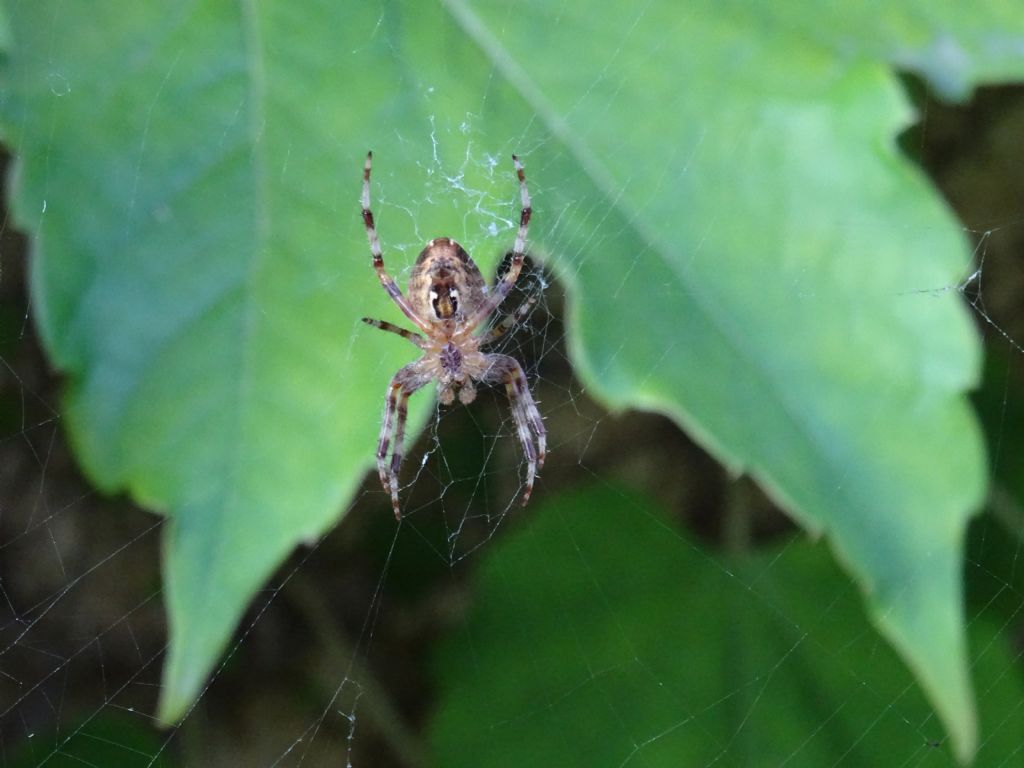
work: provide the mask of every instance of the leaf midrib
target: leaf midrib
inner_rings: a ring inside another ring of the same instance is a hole
[[[809,410],[786,397],[787,388],[777,382],[777,374],[742,342],[743,336],[706,300],[684,271],[680,271],[666,252],[658,238],[647,236],[639,211],[631,211],[610,190],[616,188],[611,175],[579,142],[527,73],[509,54],[462,0],[442,0],[443,5],[467,35],[528,104],[575,159],[612,209],[618,210],[626,223],[660,258],[710,324],[732,348],[740,359],[746,361],[749,373],[756,374],[772,394],[782,416],[793,425],[796,435],[802,435],[823,475],[833,480],[831,498],[837,514],[856,513],[858,505],[849,485],[843,482],[839,467],[830,458],[830,441],[819,436],[812,419],[800,417]],[[918,664],[919,658],[906,643],[905,627],[891,621],[888,611],[876,604],[874,613],[876,625],[901,653],[905,662],[915,668],[925,689],[933,688],[937,681]],[[863,558],[854,556],[854,540],[863,538],[849,533],[842,536],[829,535],[832,546],[845,559],[873,603],[877,598],[875,574]],[[770,467],[760,456],[746,457],[739,455],[739,461],[780,501],[796,501],[774,478]],[[834,519],[822,519],[814,509],[791,509],[809,529],[816,524],[830,533],[834,532]],[[661,397],[657,407],[677,413],[684,422],[696,423],[700,431],[708,435],[708,430],[674,402]],[[943,704],[941,699],[935,702],[946,717],[956,718],[953,711],[961,702]],[[719,451],[733,451],[732,447],[713,440]],[[582,352],[582,345],[577,345],[577,352]]]
[[[233,426],[226,434],[227,446],[225,492],[222,506],[211,522],[219,530],[212,538],[216,553],[215,561],[219,562],[223,555],[220,550],[224,546],[223,525],[229,511],[238,503],[243,452],[246,417],[253,392],[256,366],[257,282],[262,272],[270,241],[270,212],[267,176],[266,141],[261,139],[266,123],[266,81],[261,30],[255,0],[240,0],[244,57],[248,62],[248,142],[250,146],[251,172],[253,187],[253,249],[248,270],[243,283],[239,351],[238,391],[232,409]]]
[[[776,376],[750,348],[742,342],[744,334],[730,323],[726,315],[715,311],[716,303],[705,298],[689,277],[669,255],[658,238],[646,231],[640,211],[631,210],[623,201],[623,196],[611,193],[617,186],[612,175],[574,136],[568,124],[557,116],[557,111],[527,73],[490,32],[479,18],[460,0],[441,0],[444,6],[460,26],[534,110],[551,131],[567,148],[611,208],[617,210],[627,226],[634,230],[641,241],[647,243],[694,302],[709,322],[768,387],[774,394],[784,415],[815,449],[828,449],[828,441],[819,439],[811,425],[797,415],[806,410],[784,397],[786,387],[780,386]],[[836,497],[843,497],[845,509],[855,508],[844,483],[837,483]],[[756,467],[749,458],[740,456],[740,467]],[[823,464],[831,476],[836,476],[834,464],[826,460]],[[830,528],[824,521],[815,521],[823,527]],[[757,472],[763,482],[767,481],[762,472]],[[715,444],[724,449],[716,439]],[[659,405],[665,407],[663,400]]]

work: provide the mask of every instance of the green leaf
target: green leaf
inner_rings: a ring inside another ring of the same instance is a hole
[[[400,69],[385,38],[368,48],[363,44],[379,20],[379,9],[268,3],[171,2],[130,5],[113,2],[65,5],[54,1],[10,5],[16,52],[5,71],[4,134],[19,154],[12,199],[19,223],[32,236],[34,313],[53,361],[69,375],[65,416],[79,459],[104,491],[128,490],[138,501],[168,515],[163,562],[171,637],[161,696],[161,718],[178,720],[195,698],[252,596],[297,543],[319,537],[345,509],[372,461],[388,376],[415,357],[411,344],[361,325],[361,315],[398,318],[372,271],[358,203],[365,151],[418,115],[419,97],[391,97]],[[419,222],[401,213],[416,211],[431,194],[441,201],[428,207],[431,226],[472,243],[490,242],[479,234],[497,221],[499,235],[511,243],[518,190],[511,162],[465,175],[475,194],[451,201],[448,181],[430,179],[416,163],[431,154],[426,131],[406,153],[381,151],[376,181],[382,236],[397,276],[415,256]],[[423,395],[413,403],[412,434],[425,420],[431,397]],[[469,210],[492,191],[487,218]]]
[[[552,764],[561,766],[792,765],[949,765],[942,729],[904,666],[870,627],[857,589],[837,568],[825,547],[796,539],[761,552],[712,559],[664,519],[663,511],[633,494],[602,487],[544,502],[529,523],[492,547],[484,555],[466,622],[444,639],[435,657],[435,676],[442,702],[431,726],[436,764],[450,767]],[[1024,684],[1001,618],[982,614],[971,623],[974,677],[985,696],[980,705],[983,740],[976,765],[999,765],[1019,748]]]
[[[905,3],[879,13],[810,4],[717,3],[604,9],[599,15],[546,5],[509,16],[498,3],[453,3],[461,22],[565,144],[569,160],[558,168],[559,191],[581,200],[544,241],[572,288],[568,331],[577,369],[590,391],[616,408],[641,407],[668,413],[735,472],[748,472],[810,531],[823,532],[867,593],[870,616],[918,676],[966,760],[975,748],[975,714],[965,661],[961,573],[965,525],[985,495],[984,453],[978,426],[963,394],[977,382],[980,344],[955,286],[969,271],[969,256],[959,226],[923,176],[898,150],[896,137],[913,117],[892,67],[912,67],[945,93],[962,95],[977,76],[1021,78],[1024,12],[993,3],[977,6]],[[560,36],[577,24],[604,58],[598,77],[589,58],[565,56]],[[571,164],[585,169],[590,186],[573,186]]]
[[[901,4],[881,12],[801,3],[611,4],[596,15],[590,5],[418,4],[97,2],[86,4],[36,0],[7,4],[13,50],[4,67],[0,124],[18,159],[11,204],[33,244],[32,286],[36,316],[52,359],[68,375],[67,422],[81,461],[96,483],[168,514],[164,556],[171,641],[161,702],[162,718],[179,718],[198,692],[251,597],[296,543],[318,537],[339,517],[371,463],[385,381],[416,352],[396,337],[379,338],[357,322],[362,315],[399,319],[373,278],[357,208],[361,157],[376,149],[375,207],[390,266],[401,277],[428,237],[454,235],[488,271],[513,238],[516,192],[506,157],[520,151],[535,192],[533,245],[571,291],[569,331],[574,362],[591,391],[615,407],[643,407],[667,412],[733,470],[748,470],[810,530],[823,530],[868,594],[873,619],[918,675],[965,755],[973,743],[972,703],[965,670],[959,575],[964,520],[983,494],[982,451],[974,419],[961,395],[976,379],[978,344],[956,292],[914,293],[954,285],[968,260],[957,226],[929,186],[896,150],[895,135],[912,117],[891,67],[912,67],[944,93],[961,96],[979,79],[1021,77],[1021,12],[995,4]],[[414,398],[410,434],[429,416],[429,394]]]
[[[6,54],[10,51],[11,45],[11,37],[10,26],[4,6],[0,4],[0,52]]]

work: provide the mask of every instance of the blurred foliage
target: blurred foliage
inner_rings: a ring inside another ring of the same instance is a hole
[[[164,740],[134,717],[105,713],[87,722],[79,724],[67,733],[48,738],[34,736],[5,758],[3,764],[7,768],[28,768],[45,764],[54,768],[79,768],[84,765],[112,768],[169,768],[173,763],[163,754]],[[53,749],[53,742],[59,743],[59,748]]]
[[[854,584],[838,570],[826,547],[790,536],[758,549],[733,547],[711,556],[671,522],[665,510],[636,494],[605,485],[549,499],[530,521],[487,551],[477,575],[473,606],[463,625],[449,635],[438,652],[434,671],[442,702],[431,728],[438,766],[517,766],[549,763],[561,766],[796,765],[950,765],[950,755],[939,723],[904,666],[871,627]],[[975,765],[998,766],[1019,747],[1024,727],[1024,677],[998,611],[977,607],[970,625],[972,675],[979,690],[983,741]]]
[[[960,598],[964,526],[984,495],[984,459],[979,432],[964,395],[978,377],[979,345],[955,286],[969,268],[959,224],[895,143],[913,116],[893,69],[909,69],[946,97],[962,98],[978,83],[1021,78],[1021,10],[1004,4],[900,3],[885,10],[781,4],[612,5],[596,16],[590,7],[448,2],[440,5],[155,3],[8,1],[0,126],[19,163],[10,191],[15,220],[31,239],[33,308],[50,358],[68,377],[63,414],[79,460],[96,486],[165,513],[163,571],[171,638],[159,710],[165,722],[179,719],[198,695],[251,598],[298,543],[318,539],[350,504],[372,459],[385,382],[410,356],[409,346],[358,326],[360,315],[397,317],[372,275],[357,205],[362,155],[376,149],[375,206],[389,264],[401,276],[426,238],[443,234],[459,238],[489,275],[515,229],[516,190],[507,155],[522,153],[534,196],[533,252],[566,287],[568,351],[587,390],[612,408],[643,408],[668,414],[732,472],[749,472],[804,528],[825,534],[866,595],[868,615],[908,662],[965,758],[976,741]],[[501,518],[515,489],[467,519]],[[423,394],[413,404],[417,427],[431,414]]]

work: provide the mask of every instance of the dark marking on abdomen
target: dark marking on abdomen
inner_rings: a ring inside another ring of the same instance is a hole
[[[452,374],[457,374],[460,370],[463,359],[463,355],[455,345],[449,342],[442,349],[440,353],[440,360],[442,365],[446,371]]]

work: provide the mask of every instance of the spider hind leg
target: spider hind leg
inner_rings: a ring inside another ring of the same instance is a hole
[[[541,415],[530,392],[527,380],[521,366],[514,358],[499,354],[488,354],[487,358],[489,365],[486,380],[496,382],[504,382],[509,399],[511,412],[527,463],[527,476],[521,504],[526,505],[532,493],[537,473],[543,466],[546,455],[546,432]]]
[[[398,476],[404,454],[403,443],[408,411],[408,398],[426,383],[414,363],[402,368],[396,373],[389,384],[376,457],[379,478],[386,493],[390,494],[392,505],[396,520],[400,520],[401,516],[399,497]],[[389,447],[392,457],[388,463]]]

